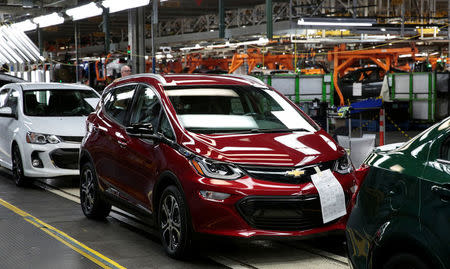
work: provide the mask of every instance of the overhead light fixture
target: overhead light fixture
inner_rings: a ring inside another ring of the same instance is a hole
[[[371,19],[357,19],[337,18],[302,18],[298,20],[297,24],[301,26],[310,26],[341,27],[341,26],[348,27],[369,27],[373,25],[376,21]]]
[[[113,13],[125,10],[139,7],[149,5],[150,1],[151,0],[136,0],[125,2],[122,0],[104,0],[101,5],[105,7],[105,8],[109,8],[109,13]]]
[[[74,21],[97,16],[101,15],[103,13],[103,9],[97,6],[97,4],[93,2],[91,2],[91,3],[77,7],[70,9],[69,9],[64,12],[69,16],[71,16]]]
[[[12,24],[12,28],[13,27],[24,32],[34,30],[37,28],[37,24],[33,23],[30,19],[27,19],[27,20],[20,22]]]
[[[33,19],[33,22],[39,25],[40,28],[56,25],[64,23],[64,19],[62,16],[55,12],[52,13],[47,15],[40,16]]]

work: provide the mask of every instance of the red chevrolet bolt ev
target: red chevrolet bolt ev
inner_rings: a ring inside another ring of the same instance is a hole
[[[171,257],[180,258],[187,254],[195,233],[251,238],[257,236],[294,237],[345,229],[345,224],[356,182],[354,169],[344,149],[337,145],[330,136],[288,99],[256,78],[245,76],[213,75],[168,75],[142,74],[124,78],[106,88],[97,109],[87,118],[87,133],[82,143],[80,158],[80,190],[82,211],[89,218],[104,218],[109,214],[112,204],[137,215],[152,216],[159,231],[164,249]]]

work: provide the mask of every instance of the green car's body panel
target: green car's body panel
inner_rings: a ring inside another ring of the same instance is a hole
[[[365,163],[369,170],[360,188],[355,206],[347,224],[347,236],[349,255],[352,265],[356,268],[380,268],[387,259],[396,253],[407,252],[423,258],[432,268],[450,268],[450,194],[445,191],[450,189],[450,163],[438,159],[442,157],[442,147],[449,144],[450,130],[450,118],[447,119],[431,127],[397,149],[389,151],[376,150],[366,159]]]

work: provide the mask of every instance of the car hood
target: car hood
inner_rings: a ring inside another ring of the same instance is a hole
[[[199,134],[189,133],[183,137],[181,144],[195,153],[204,157],[222,161],[242,164],[261,165],[284,166],[301,166],[333,160],[337,159],[344,154],[344,151],[325,131],[321,130],[314,133],[308,132],[276,133],[234,134],[212,135]]]
[[[24,120],[25,129],[28,131],[46,134],[52,134],[62,136],[84,136],[86,129],[85,124],[87,116],[77,116],[75,117],[26,117]]]

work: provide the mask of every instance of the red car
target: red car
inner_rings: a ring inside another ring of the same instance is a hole
[[[138,215],[152,216],[160,232],[163,246],[170,257],[179,258],[188,252],[194,234],[199,233],[249,238],[257,236],[294,237],[345,229],[345,223],[353,194],[356,189],[356,179],[354,169],[343,148],[336,144],[331,137],[287,98],[255,78],[246,76],[212,75],[168,75],[142,74],[124,78],[106,88],[96,110],[87,118],[87,133],[82,142],[80,158],[81,183],[80,188],[82,210],[88,218],[104,218],[109,214],[112,204]]]

